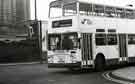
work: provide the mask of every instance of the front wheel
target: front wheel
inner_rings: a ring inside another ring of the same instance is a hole
[[[103,71],[105,67],[105,59],[101,56],[97,56],[97,57],[95,61],[95,70],[98,71]]]

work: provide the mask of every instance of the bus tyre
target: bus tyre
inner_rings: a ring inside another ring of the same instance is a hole
[[[103,56],[99,55],[98,55],[95,60],[95,70],[98,71],[103,71],[105,67],[105,60]]]

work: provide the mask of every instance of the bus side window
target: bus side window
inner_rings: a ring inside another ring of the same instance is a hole
[[[116,8],[116,14],[118,18],[125,18],[125,13],[123,8]]]
[[[131,19],[135,19],[135,11],[134,10],[126,9],[125,10],[125,14],[126,16],[124,17]]]
[[[71,3],[73,4],[69,3],[71,4],[67,4],[63,6],[64,14],[62,15],[66,16],[75,15],[77,12],[76,3]]]
[[[116,17],[115,10],[115,8],[113,7],[105,6],[105,11],[104,12],[106,17]]]
[[[93,10],[94,14],[92,15],[97,16],[104,16],[104,6],[100,5],[93,5]]]
[[[135,35],[128,35],[128,44],[130,45],[135,44]]]
[[[117,45],[117,35],[113,34],[108,34],[107,37],[107,41],[108,45]]]
[[[92,15],[93,11],[92,13],[92,4],[80,3],[79,6],[80,4],[79,9],[79,13],[82,15]]]
[[[95,39],[96,37],[96,45],[106,45],[106,34],[96,34]]]

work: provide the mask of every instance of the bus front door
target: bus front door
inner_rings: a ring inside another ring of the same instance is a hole
[[[126,41],[127,37],[126,34],[119,34],[119,59],[120,63],[122,61],[127,61],[127,55],[128,57],[127,50],[127,39]]]
[[[92,34],[88,33],[83,33],[82,36],[82,47],[81,45],[82,53],[82,67],[85,68],[86,67],[87,68],[92,67],[90,66],[94,63],[93,62],[92,60],[93,58],[92,54],[93,56],[92,51],[93,53],[92,48]]]

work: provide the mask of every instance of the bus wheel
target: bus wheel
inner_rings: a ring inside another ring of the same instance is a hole
[[[98,71],[103,71],[105,67],[105,59],[103,55],[97,55],[97,56],[95,60],[95,70]]]

